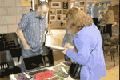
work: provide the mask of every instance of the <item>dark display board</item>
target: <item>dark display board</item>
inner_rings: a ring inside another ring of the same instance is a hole
[[[63,9],[68,9],[68,2],[63,2]]]

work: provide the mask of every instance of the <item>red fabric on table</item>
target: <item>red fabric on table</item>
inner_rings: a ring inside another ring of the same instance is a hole
[[[71,0],[66,0],[69,1]]]
[[[35,73],[34,80],[41,80],[52,77],[54,76],[53,71],[54,70],[48,70],[50,71],[43,72],[36,74]]]

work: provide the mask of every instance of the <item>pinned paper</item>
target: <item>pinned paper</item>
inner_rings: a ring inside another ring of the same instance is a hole
[[[74,2],[76,0],[71,0],[69,1]]]
[[[30,0],[21,0],[22,7],[23,6],[30,6]]]
[[[29,3],[31,1],[29,0],[21,0],[22,3]]]
[[[74,3],[70,3],[70,8],[74,7]]]

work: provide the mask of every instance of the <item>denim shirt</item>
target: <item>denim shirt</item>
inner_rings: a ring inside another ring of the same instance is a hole
[[[28,13],[23,16],[22,17],[18,25],[18,28],[21,28],[22,30],[27,43],[29,45],[31,50],[35,52],[36,50],[37,52],[40,48],[42,51],[42,45],[43,35],[46,29],[46,18],[42,19],[39,18],[37,12],[36,14],[36,10],[35,10],[32,12]],[[20,43],[22,47],[22,42],[20,42]]]

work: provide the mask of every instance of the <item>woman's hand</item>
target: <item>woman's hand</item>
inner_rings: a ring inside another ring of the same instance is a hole
[[[24,44],[23,46],[25,50],[29,50],[30,48],[31,47],[27,44]]]
[[[74,45],[73,47],[70,43],[66,43],[65,46],[68,50],[69,49],[74,50]]]
[[[67,47],[63,52],[62,50],[63,54],[66,54]]]

